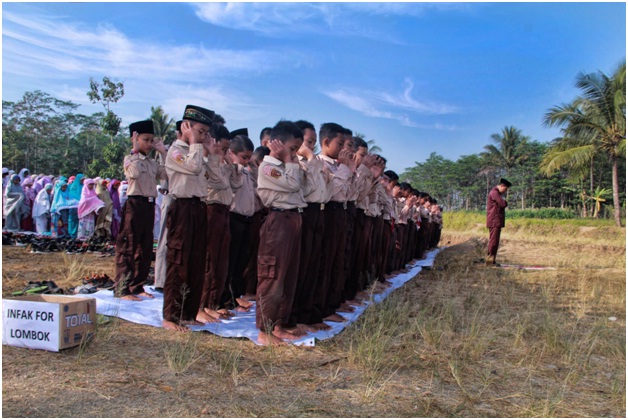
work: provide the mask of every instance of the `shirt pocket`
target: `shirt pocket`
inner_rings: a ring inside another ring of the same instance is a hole
[[[260,255],[258,258],[258,275],[263,278],[276,279],[276,257],[268,255]]]

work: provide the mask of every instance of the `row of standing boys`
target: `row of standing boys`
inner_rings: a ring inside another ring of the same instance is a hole
[[[167,150],[159,139],[154,138],[152,121],[140,121],[129,126],[134,149],[124,162],[124,170],[129,184],[116,246],[116,295],[129,301],[153,297],[142,288],[150,269],[157,183],[164,194],[161,206],[162,224],[155,260],[155,287],[164,294],[163,327],[184,332],[189,326],[218,322],[234,315],[234,311],[249,312],[255,300],[258,342],[262,344],[282,344],[311,332],[331,328],[329,323],[346,321],[338,312],[352,312],[368,298],[368,292],[382,290],[390,285],[386,277],[405,268],[406,264],[438,244],[442,223],[440,208],[435,200],[406,183],[399,183],[397,173],[385,169],[386,158],[368,153],[368,143],[337,123],[322,123],[317,135],[315,127],[307,121],[281,121],[259,134],[262,146],[255,148],[246,128],[229,132],[221,116],[207,109],[189,104],[177,126],[177,139]],[[157,160],[148,156],[153,148],[158,152]],[[317,143],[321,150],[317,156],[314,152]]]

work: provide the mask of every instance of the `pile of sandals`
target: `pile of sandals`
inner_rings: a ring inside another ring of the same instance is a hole
[[[115,244],[105,238],[99,237],[94,237],[85,241],[72,238],[62,238],[28,233],[4,231],[2,233],[2,245],[16,246],[21,247],[29,247],[31,253],[41,254],[52,252],[65,252],[69,254],[84,253],[98,253],[103,257],[115,255]]]

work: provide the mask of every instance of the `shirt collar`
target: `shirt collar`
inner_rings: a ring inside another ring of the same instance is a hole
[[[179,139],[178,139],[172,144],[180,147],[185,148],[189,148],[189,144]]]
[[[283,164],[285,162],[283,162],[276,158],[269,155],[266,155],[263,160],[266,162],[273,164],[278,166]]]
[[[318,155],[319,157],[320,158],[325,161],[334,165],[338,164],[337,163],[336,159],[334,159],[328,156],[324,155],[320,154],[322,155]]]

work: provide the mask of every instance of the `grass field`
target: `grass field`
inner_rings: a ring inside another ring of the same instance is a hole
[[[442,244],[448,247],[438,255],[433,270],[424,271],[382,303],[367,310],[363,317],[334,339],[317,343],[315,348],[262,348],[247,340],[226,339],[203,333],[179,334],[117,320],[99,326],[95,338],[84,346],[56,353],[3,346],[3,415],[9,417],[402,417],[626,417],[626,278],[625,229],[598,222],[530,220],[506,221],[498,262],[543,265],[557,270],[528,271],[487,268],[472,261],[484,256],[486,230],[474,215],[446,215]],[[113,275],[113,258],[56,254],[35,255],[19,248],[3,247],[3,295],[20,288],[29,280],[53,279],[63,287],[77,285],[76,278],[97,271]]]

